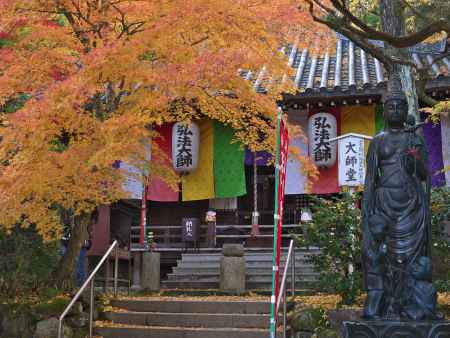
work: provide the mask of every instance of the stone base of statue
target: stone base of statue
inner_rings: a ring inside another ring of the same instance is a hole
[[[375,321],[347,321],[343,323],[343,337],[346,338],[450,338],[450,321],[396,321],[379,320]]]

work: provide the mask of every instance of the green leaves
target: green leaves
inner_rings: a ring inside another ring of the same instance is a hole
[[[309,255],[309,260],[314,266],[316,271],[320,272],[318,287],[324,291],[337,293],[341,296],[343,304],[353,304],[362,289],[361,274],[355,267],[359,265],[361,253],[361,241],[362,235],[360,227],[361,211],[356,206],[359,197],[344,194],[336,198],[329,199],[319,198],[314,198],[312,210],[313,221],[304,226],[302,235],[298,236],[297,241],[300,246],[318,246],[322,251],[318,254]],[[350,269],[354,270],[351,274]]]
[[[31,97],[31,95],[27,94],[20,94],[13,98],[12,98],[6,102],[3,106],[0,106],[0,113],[2,112],[9,113],[13,113],[18,110],[22,108],[25,104]],[[1,44],[1,39],[0,41],[0,46]]]
[[[4,231],[0,231],[0,252],[3,252],[0,256],[0,271],[2,271],[0,278],[0,295],[5,297],[0,301],[14,302],[16,296],[25,297],[36,291],[42,286],[59,259],[58,250],[58,242],[43,243],[41,238],[32,227],[25,229],[21,229],[17,227],[12,230],[11,234],[6,234]]]
[[[446,226],[449,221],[450,223],[450,188],[444,186],[439,188],[433,189],[431,195],[431,215],[432,237],[433,276],[434,286],[440,291],[450,291],[450,272],[448,268],[450,264],[450,244],[448,235],[446,232]]]

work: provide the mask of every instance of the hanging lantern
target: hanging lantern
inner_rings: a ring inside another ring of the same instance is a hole
[[[321,112],[313,115],[309,118],[308,123],[309,147],[309,153],[314,163],[319,167],[330,167],[334,165],[336,161],[336,142],[330,142],[329,140],[337,136],[337,125],[336,118],[330,113]]]
[[[194,123],[188,123],[178,122],[174,124],[172,132],[172,156],[173,166],[176,172],[183,173],[187,173],[196,169],[198,165],[199,149],[199,143],[200,133],[198,125]]]

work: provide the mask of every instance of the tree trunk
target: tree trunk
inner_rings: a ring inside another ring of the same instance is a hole
[[[416,85],[411,66],[407,65],[400,65],[400,77],[402,85],[403,90],[405,93],[408,103],[408,113],[414,116],[417,122],[421,121],[420,120],[419,109],[418,97]]]
[[[404,36],[406,31],[405,26],[404,9],[399,0],[380,0],[381,24],[382,30],[395,36]],[[401,79],[402,87],[408,102],[408,113],[415,116],[417,122],[420,119],[419,112],[418,97],[414,78],[411,67],[407,65],[394,65],[390,71],[392,74],[397,73]],[[394,48],[386,43],[386,49],[389,54],[393,56],[400,56],[409,60],[412,61],[411,54],[407,48],[402,49]]]
[[[73,286],[75,267],[79,256],[80,250],[85,240],[88,240],[88,226],[91,218],[90,214],[83,214],[79,216],[76,216],[67,248],[56,269],[52,275],[52,283],[59,287]]]

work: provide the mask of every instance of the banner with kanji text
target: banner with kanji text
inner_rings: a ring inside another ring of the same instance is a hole
[[[278,113],[277,130],[277,146],[275,174],[275,197],[274,220],[274,234],[273,253],[272,286],[271,309],[270,328],[271,336],[275,334],[276,326],[277,308],[276,306],[279,296],[279,275],[281,252],[282,222],[282,218],[284,206],[284,193],[286,177],[286,168],[288,156],[288,144],[289,146],[288,130],[280,109]]]

